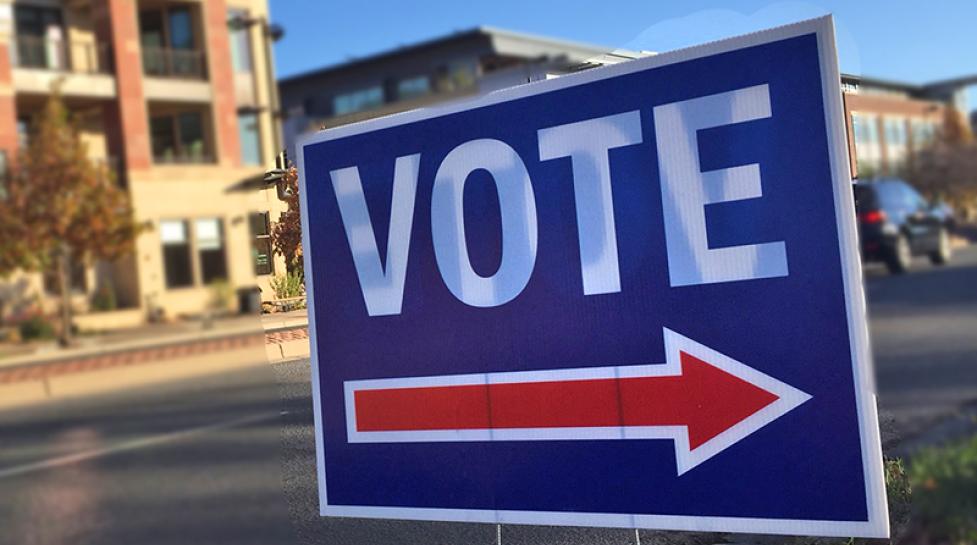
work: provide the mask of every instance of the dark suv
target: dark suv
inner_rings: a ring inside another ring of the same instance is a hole
[[[943,214],[933,207],[913,188],[906,182],[896,179],[884,179],[870,182],[858,182],[854,188],[863,259],[867,261],[883,261],[891,273],[903,273],[909,268],[913,256],[926,255],[934,264],[943,265],[951,259],[951,250],[947,225]]]

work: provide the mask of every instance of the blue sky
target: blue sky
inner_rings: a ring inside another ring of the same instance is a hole
[[[327,2],[307,0],[270,0],[273,21],[285,27],[286,35],[275,47],[278,76],[286,76],[459,30],[486,25],[607,46],[664,51],[829,13],[835,15],[842,71],[918,83],[977,73],[977,0],[941,0],[926,3],[903,0],[825,0],[820,2],[743,0],[721,2],[714,0],[661,1],[657,0],[509,0],[482,1],[464,0]],[[971,106],[977,106],[977,92],[971,91]]]

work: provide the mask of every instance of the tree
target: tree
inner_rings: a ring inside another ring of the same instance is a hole
[[[942,129],[932,143],[918,152],[912,163],[909,178],[921,191],[931,198],[941,199],[961,210],[972,209],[977,203],[977,145],[964,117],[956,110],[948,107]]]
[[[56,89],[43,109],[35,118],[28,147],[18,155],[6,185],[6,196],[0,203],[0,275],[8,275],[15,270],[52,272],[60,299],[60,341],[64,346],[71,341],[71,314],[69,268],[72,260],[88,263],[95,259],[112,260],[132,251],[135,238],[139,232],[127,193],[117,185],[111,172],[103,165],[97,166],[88,158],[87,147],[80,139],[78,127],[68,112]]]
[[[292,165],[285,174],[283,180],[285,198],[288,208],[280,217],[273,227],[271,236],[275,252],[284,257],[288,272],[303,275],[302,231],[300,217],[300,204],[298,190],[298,176],[297,169]]]

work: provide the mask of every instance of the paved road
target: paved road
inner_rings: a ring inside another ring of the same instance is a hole
[[[255,367],[211,377],[92,398],[52,404],[30,410],[0,412],[0,543],[7,545],[201,545],[230,544],[255,545],[296,543],[283,495],[280,450],[282,404],[273,371],[264,363],[264,346],[254,349]]]
[[[204,544],[495,544],[498,536],[494,525],[320,519],[317,514],[307,360],[278,365],[273,371],[263,366],[207,378],[0,414],[0,543],[21,545]],[[868,271],[867,287],[882,411],[895,419],[895,432],[907,438],[977,398],[977,246],[962,250],[951,267],[933,268],[920,261],[914,274],[894,278],[876,270]],[[505,526],[500,530],[505,545],[570,543],[635,544],[633,531]],[[666,542],[661,535],[641,532],[643,543],[717,543],[722,536],[670,535]]]
[[[949,267],[933,267],[924,260],[916,260],[912,274],[894,277],[875,270],[868,271],[866,286],[880,406],[884,414],[895,418],[895,432],[904,438],[910,438],[929,427],[936,421],[958,412],[961,406],[977,402],[977,246],[970,246],[958,251]]]

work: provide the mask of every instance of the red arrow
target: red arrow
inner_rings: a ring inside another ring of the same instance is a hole
[[[811,398],[802,392],[666,329],[667,364],[403,379],[388,379],[347,383],[347,411],[354,415],[348,431],[353,442],[669,438],[676,441],[680,474]]]

